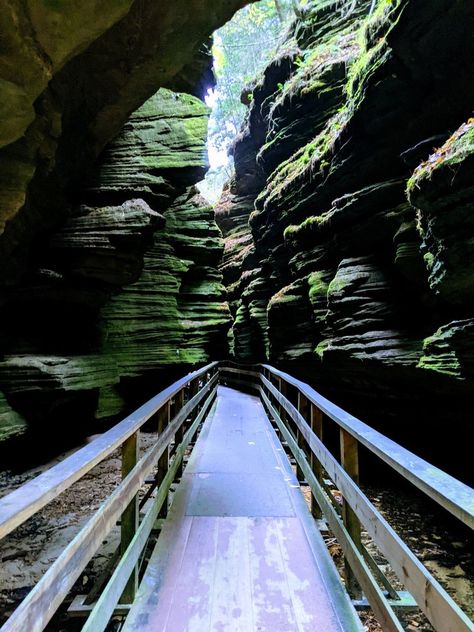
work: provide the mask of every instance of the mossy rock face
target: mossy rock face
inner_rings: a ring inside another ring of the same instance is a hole
[[[423,354],[419,362],[419,367],[428,371],[432,371],[462,380],[472,380],[474,373],[474,318],[460,321],[454,321],[442,326],[431,336],[425,339],[423,347]]]
[[[227,335],[231,318],[219,267],[225,243],[215,222],[213,209],[199,196],[192,183],[201,178],[207,165],[206,144],[208,109],[197,97],[162,89],[130,117],[123,130],[102,154],[69,217],[45,242],[37,256],[35,273],[29,285],[13,290],[3,298],[2,318],[8,323],[9,338],[2,340],[4,355],[0,361],[0,384],[14,409],[3,412],[2,423],[13,436],[13,421],[21,429],[19,410],[34,430],[58,421],[60,409],[68,419],[73,408],[84,412],[76,431],[86,433],[99,421],[108,422],[139,404],[191,368],[228,354]],[[35,320],[24,316],[34,310]]]
[[[249,0],[179,0],[172,2],[112,0],[65,3],[42,0],[23,2],[13,0],[3,8],[0,23],[2,35],[2,59],[0,65],[0,284],[10,284],[26,273],[27,261],[25,251],[39,233],[44,235],[68,215],[67,196],[61,195],[67,186],[79,186],[83,177],[102,150],[120,131],[130,115],[162,87],[203,96],[212,81],[210,48],[212,32],[231,18],[234,12],[247,4]]]
[[[92,201],[129,199],[131,195],[147,200],[155,209],[166,208],[180,192],[202,178],[207,168],[207,153],[202,139],[206,137],[209,109],[201,100],[193,96],[161,89],[133,114],[120,133],[102,154],[99,165],[88,186],[88,196]]]
[[[224,268],[234,319],[234,355],[249,359],[254,348],[293,373],[303,376],[340,403],[406,442],[418,427],[423,438],[433,435],[427,419],[455,418],[459,428],[468,428],[468,398],[472,396],[469,358],[472,354],[469,323],[473,312],[473,195],[472,104],[474,100],[474,5],[470,2],[399,0],[355,3],[353,12],[345,11],[340,2],[310,2],[290,31],[290,40],[280,49],[287,56],[274,60],[256,81],[257,106],[251,108],[236,145],[238,166],[229,197],[223,201],[222,227],[226,244]],[[459,411],[453,412],[452,401],[459,401]],[[247,211],[239,213],[244,195]]]
[[[474,121],[472,119],[460,127],[446,142],[424,162],[419,165],[408,182],[408,193],[410,201],[418,210],[418,225],[430,287],[447,302],[467,306],[474,306],[474,219],[472,211],[474,202]]]
[[[231,322],[221,275],[216,269],[224,248],[212,212],[204,200],[191,189],[177,200],[165,213],[166,223],[164,230],[155,231],[153,245],[145,253],[143,271],[136,283],[128,286],[112,298],[102,311],[105,352],[116,360],[122,374],[131,377],[168,365],[192,365],[204,362],[213,357],[223,357],[227,354],[226,335]],[[212,248],[205,247],[212,241]]]
[[[21,436],[27,431],[27,424],[20,414],[19,414],[12,409],[8,403],[3,393],[0,393],[0,442]]]
[[[268,305],[268,314],[270,355],[272,361],[283,362],[293,361],[304,362],[306,358],[311,356],[314,344],[314,333],[311,321],[311,306],[309,301],[306,280],[301,280],[281,289],[278,293],[272,296]]]

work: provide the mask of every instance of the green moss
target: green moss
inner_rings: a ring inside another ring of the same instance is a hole
[[[310,274],[308,278],[309,292],[309,300],[313,303],[318,300],[322,297],[326,297],[328,292],[329,285],[326,278],[327,274],[321,271],[317,271]]]
[[[422,181],[431,177],[435,171],[444,167],[451,167],[462,162],[472,155],[474,155],[474,119],[469,119],[467,122],[460,126],[452,136],[424,162],[417,167],[407,183],[407,194],[410,196],[414,189],[419,187]]]
[[[271,298],[268,304],[267,311],[269,311],[273,308],[283,306],[286,304],[297,303],[301,300],[301,296],[297,284],[291,284],[282,288],[275,294]]]
[[[315,349],[315,354],[320,358],[318,359],[323,360],[324,354],[328,349],[330,346],[330,340],[325,339],[327,340],[323,340],[319,343],[318,344]]]
[[[28,427],[26,421],[16,412],[10,407],[4,395],[0,391],[0,441],[2,441],[25,433]]]
[[[345,127],[349,117],[349,112],[346,107],[342,107],[329,121],[321,133],[317,135],[315,139],[301,148],[279,166],[275,171],[271,178],[267,187],[257,199],[257,201],[266,198],[279,197],[288,186],[312,169],[316,163],[325,160],[326,165],[330,164],[332,157],[335,142]]]
[[[374,11],[362,23],[357,36],[359,55],[349,69],[346,87],[346,91],[349,101],[349,106],[352,110],[356,108],[364,93],[371,76],[384,64],[390,52],[386,39],[388,33],[396,21],[395,11],[401,0],[378,0]]]
[[[424,261],[429,272],[434,266],[435,260],[433,254],[429,252],[425,252],[423,256]]]
[[[339,293],[343,291],[348,284],[347,283],[344,279],[344,278],[339,275],[336,275],[329,284],[328,289],[328,296],[332,294]]]
[[[370,80],[370,77],[376,73],[378,69],[385,64],[390,52],[385,39],[381,39],[374,47],[363,51],[358,59],[352,65],[349,72],[346,88],[346,92],[348,97],[351,109],[356,109],[364,94],[367,84]]]
[[[318,229],[325,224],[326,218],[325,214],[320,216],[311,216],[305,219],[301,224],[297,225],[290,225],[285,229],[284,234],[284,238],[289,241],[296,240],[304,234],[311,232]]]

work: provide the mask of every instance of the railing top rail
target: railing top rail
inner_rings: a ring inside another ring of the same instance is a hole
[[[323,396],[306,383],[299,380],[286,373],[266,364],[260,366],[297,388],[305,397],[342,428],[355,437],[358,441],[440,505],[450,512],[465,524],[474,529],[474,492],[470,487],[406,449],[397,443],[358,419]]]
[[[124,441],[143,426],[145,422],[190,381],[199,377],[216,366],[219,362],[212,362],[180,379],[159,393],[139,408],[99,437],[35,478],[20,487],[6,496],[0,499],[0,540],[8,534],[77,481],[120,446]]]

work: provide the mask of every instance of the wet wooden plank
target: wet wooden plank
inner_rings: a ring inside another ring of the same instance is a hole
[[[259,474],[257,483],[255,474],[223,473],[201,473],[188,475],[188,483],[191,488],[191,495],[187,511],[187,515],[202,516],[218,516],[223,517],[230,516],[265,517],[294,516],[294,510],[287,490],[287,486],[280,473],[271,472],[267,474]]]
[[[206,422],[179,487],[161,536],[155,549],[124,628],[125,632],[151,632],[156,630],[174,632],[254,632],[265,630],[276,632],[323,630],[327,632],[361,629],[360,622],[343,588],[303,498],[297,481],[260,402],[254,397],[219,386],[216,410]],[[235,440],[239,459],[232,459],[228,450],[229,435]],[[220,449],[229,455],[228,459],[218,457]],[[222,503],[229,511],[223,516]],[[227,489],[229,500],[223,496]]]

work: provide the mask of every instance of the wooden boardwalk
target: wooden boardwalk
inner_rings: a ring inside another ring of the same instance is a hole
[[[234,363],[212,362],[175,381],[105,433],[0,500],[0,542],[120,448],[123,479],[98,508],[1,627],[2,632],[42,632],[60,608],[119,520],[121,534],[117,565],[85,595],[76,595],[68,610],[71,616],[86,617],[82,632],[107,632],[112,617],[129,614],[122,628],[127,632],[224,632],[359,631],[363,630],[304,500],[288,460],[265,412],[271,417],[311,489],[313,509],[323,516],[344,554],[344,577],[350,596],[361,605],[369,604],[385,632],[404,632],[398,612],[417,606],[438,632],[474,632],[474,623],[426,568],[358,486],[360,445],[370,452],[465,525],[474,529],[474,490],[404,448],[325,398],[309,385],[267,364],[239,366]],[[137,591],[138,568],[174,481],[180,481],[171,510]],[[144,454],[138,450],[143,425],[156,426],[158,438]],[[337,459],[323,442],[330,425],[340,435],[340,454]],[[372,557],[361,538],[363,528],[382,555],[382,564]],[[184,456],[203,422],[203,428],[183,476],[180,471]],[[219,385],[220,381],[258,391],[260,399]],[[396,589],[384,571],[387,564],[405,590]],[[330,490],[336,488],[342,496],[342,507],[334,501]]]
[[[124,627],[125,632],[208,632],[282,632],[301,631],[324,632],[361,630],[362,626],[332,563],[324,543],[304,500],[289,462],[258,398],[221,386],[218,390],[217,401],[207,419],[180,483],[171,509]]]

